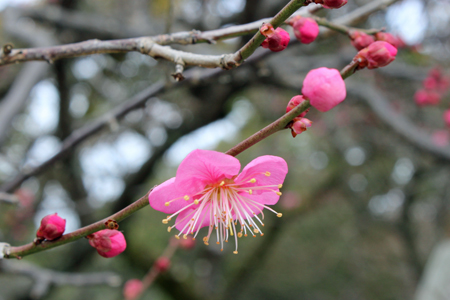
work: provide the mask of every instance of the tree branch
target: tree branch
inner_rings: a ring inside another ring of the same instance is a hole
[[[120,276],[112,272],[79,273],[71,273],[54,271],[49,269],[40,268],[32,264],[25,262],[16,262],[4,260],[0,262],[0,270],[5,273],[26,275],[33,279],[34,283],[30,293],[31,298],[36,299],[42,298],[48,291],[51,285],[63,285],[80,286],[82,287],[96,285],[108,285],[112,287],[120,286],[121,280]]]

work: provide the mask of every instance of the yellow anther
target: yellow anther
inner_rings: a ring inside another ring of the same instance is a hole
[[[168,220],[167,219],[163,219],[162,222],[164,224],[168,224]]]
[[[199,204],[199,200],[195,200],[194,203],[196,205],[198,205]]]
[[[216,244],[220,244],[219,240],[218,242],[217,240]]]
[[[272,174],[268,171],[266,171],[265,174],[265,176],[270,176]]]
[[[184,198],[187,202],[190,198],[188,195],[185,195]]]
[[[247,237],[249,235],[246,234],[243,236]]]
[[[282,213],[277,213],[277,217],[281,218],[282,217]]]
[[[261,224],[264,228],[265,224],[264,223]]]
[[[168,227],[167,231],[170,232],[172,228],[173,227]]]
[[[224,241],[228,243],[228,240],[226,240]]]
[[[253,194],[251,193],[253,193],[251,189],[247,192],[251,195]]]
[[[276,192],[277,195],[281,196],[283,194],[280,192]]]
[[[224,249],[221,249],[221,253],[223,250]]]
[[[192,240],[195,241],[196,240],[193,236]]]
[[[205,242],[204,243],[205,245],[209,246],[209,243]]]
[[[238,251],[233,251],[234,254],[238,254]]]
[[[176,240],[177,239],[179,239],[181,238],[177,235],[175,235]]]
[[[205,243],[208,239],[208,237],[206,235],[204,238],[203,236],[203,240]]]
[[[167,220],[170,221],[171,219],[172,218],[168,217]]]
[[[169,206],[171,204],[169,202],[165,202],[165,206]]]
[[[264,233],[261,233],[261,236],[264,236]]]
[[[251,183],[255,183],[256,181],[255,177],[254,179],[253,177],[250,181]]]
[[[257,229],[252,230],[255,232],[253,233],[258,233],[260,231]]]
[[[220,184],[220,186],[223,186],[225,183],[223,180]]]
[[[279,183],[278,188],[282,188],[282,186],[284,185],[280,184]]]
[[[184,234],[183,237],[183,239],[187,239],[187,234]]]
[[[237,235],[240,239],[243,235],[240,231]]]

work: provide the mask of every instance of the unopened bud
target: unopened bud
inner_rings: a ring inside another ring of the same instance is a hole
[[[367,67],[369,69],[374,69],[379,67],[383,67],[394,61],[397,53],[397,49],[389,43],[384,41],[377,41],[367,46],[369,47],[360,50],[353,60],[359,60],[359,68]]]
[[[278,52],[284,50],[287,46],[290,40],[290,36],[285,30],[280,27],[274,30],[272,24],[265,24],[261,27],[260,31],[266,38],[261,45],[263,48],[267,48],[274,52]]]
[[[306,99],[309,99],[311,105],[320,111],[325,112],[331,109],[345,99],[346,95],[346,88],[345,83],[338,70],[323,67],[317,69],[311,70],[306,76],[303,82],[302,92]]]
[[[294,108],[296,107],[304,101],[306,100],[302,95],[298,95],[291,98],[291,99],[288,104],[286,109],[286,113],[290,111]],[[296,117],[303,117],[309,112],[310,108],[309,108],[303,112]]]
[[[443,115],[444,121],[447,127],[450,127],[450,109],[449,109],[445,111]]]
[[[375,41],[374,37],[363,32],[355,30],[352,30],[349,35],[351,39],[351,43],[357,50],[361,50],[367,47],[372,43]]]
[[[59,217],[56,212],[55,214],[45,216],[41,221],[41,223],[36,235],[38,238],[43,239],[50,240],[48,241],[54,240],[62,236],[65,230],[66,220]]]
[[[155,266],[158,271],[162,273],[167,271],[170,267],[170,262],[169,258],[162,256],[163,257],[159,257],[155,262]]]
[[[123,289],[123,295],[126,300],[133,300],[137,298],[142,292],[143,288],[143,284],[141,280],[135,279],[131,279],[126,282]]]
[[[307,130],[307,128],[311,127],[312,123],[313,122],[306,118],[298,118],[298,117],[293,119],[293,122],[290,128],[291,128],[291,132],[293,137]]]
[[[415,95],[414,96],[415,103],[420,106],[431,105],[436,105],[440,102],[441,98],[440,94],[432,90],[421,89],[421,90],[416,91]]]
[[[304,44],[308,44],[314,41],[317,37],[319,33],[319,27],[317,23],[314,19],[300,16],[295,16],[297,17],[293,17],[290,23],[294,30],[294,34],[299,41]]]
[[[117,230],[105,229],[94,233],[88,236],[89,242],[92,247],[96,248],[98,253],[102,256],[106,258],[110,258],[118,255],[123,252],[126,248],[126,241],[123,234]]]
[[[322,4],[323,7],[329,9],[336,9],[341,7],[346,4],[347,4],[348,0],[315,0],[315,4],[316,3]]]

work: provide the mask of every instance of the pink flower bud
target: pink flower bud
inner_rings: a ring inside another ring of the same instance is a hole
[[[304,101],[305,101],[305,99],[302,95],[299,95],[295,96],[290,100],[286,109],[286,113],[290,111]],[[309,108],[303,112],[299,115],[296,117],[303,117],[309,112],[310,108]]]
[[[109,258],[116,256],[121,253],[126,249],[126,241],[123,234],[117,230],[104,229],[104,230],[99,231],[87,236],[88,239],[91,246],[97,249],[97,251],[100,255],[104,257]]]
[[[450,127],[450,109],[449,109],[445,111],[443,115],[444,121],[447,127]]]
[[[292,18],[291,22],[290,22],[294,30],[294,33],[296,37],[301,43],[308,44],[314,41],[317,37],[319,33],[319,27],[317,23],[314,19],[300,16],[295,16],[297,17]]]
[[[449,145],[449,138],[450,140],[449,134],[447,130],[437,130],[439,131],[435,131],[432,135],[432,141],[435,145],[439,147],[443,147]]]
[[[180,248],[185,250],[189,250],[195,247],[195,240],[191,239],[192,238],[188,238],[186,239],[180,239],[179,242],[179,246]]]
[[[348,0],[317,0],[314,2],[322,4],[323,7],[329,9],[336,9],[341,7],[346,4],[347,4]]]
[[[324,67],[312,70],[308,73],[303,82],[302,92],[305,98],[309,99],[311,105],[320,111],[324,112],[329,110],[344,100],[346,96],[346,90],[345,83],[338,70]]]
[[[388,43],[397,48],[399,44],[399,42],[398,38],[394,37],[392,34],[384,32],[379,32],[375,34],[375,39],[378,41],[384,41]]]
[[[363,49],[359,51],[355,58],[360,60],[360,68],[366,67],[369,69],[373,69],[385,66],[394,61],[397,53],[397,49],[389,43],[382,41],[376,41],[368,46],[368,47]]]
[[[440,102],[441,98],[440,94],[432,90],[428,90],[422,89],[416,92],[414,96],[415,103],[420,106],[431,105],[436,105]]]
[[[123,289],[123,295],[126,300],[133,300],[137,298],[142,292],[143,288],[143,282],[137,279],[131,279],[126,282]]]
[[[274,30],[272,24],[264,24],[260,29],[261,34],[263,34],[266,38],[261,45],[263,48],[267,48],[274,52],[279,52],[285,49],[289,43],[290,37],[288,33],[283,29],[279,27]]]
[[[291,126],[291,133],[293,137],[307,130],[307,128],[311,127],[312,123],[313,122],[309,120],[310,119],[297,117],[293,119],[293,122]]]
[[[362,50],[362,49],[367,47],[372,43],[375,41],[374,37],[363,32],[354,30],[350,33],[351,43],[357,50]]]
[[[159,257],[155,262],[155,267],[158,271],[162,273],[167,271],[170,267],[170,259],[166,257],[162,256],[163,257]]]
[[[423,82],[423,86],[427,89],[436,89],[438,86],[438,80],[434,77],[427,77]]]
[[[45,216],[41,221],[41,223],[36,235],[38,238],[43,239],[50,240],[48,241],[54,240],[62,236],[65,230],[66,220],[59,217],[56,212],[55,214]]]

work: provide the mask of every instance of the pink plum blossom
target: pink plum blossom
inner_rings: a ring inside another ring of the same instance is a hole
[[[325,112],[331,109],[345,99],[346,95],[346,88],[345,83],[338,70],[324,67],[312,70],[308,73],[303,82],[302,92],[305,98],[309,99],[311,105],[320,111]]]
[[[291,99],[288,104],[286,109],[286,113],[287,113],[300,104],[306,100],[302,95],[298,95],[291,98]],[[310,108],[309,108],[305,110],[305,111],[298,115],[298,117],[303,117],[309,112]]]
[[[440,102],[441,98],[440,94],[432,90],[421,89],[417,91],[416,92],[414,96],[415,103],[420,106],[431,105],[436,105]]]
[[[267,48],[274,52],[279,52],[283,50],[288,46],[290,39],[289,34],[282,28],[278,27],[277,29],[273,29],[273,26],[270,24],[264,24],[260,29],[261,34],[263,34],[266,38],[261,45],[263,48]]]
[[[162,256],[155,261],[155,266],[156,270],[157,270],[162,273],[166,272],[170,267],[171,263],[169,258]]]
[[[363,49],[359,51],[355,58],[360,61],[359,68],[367,67],[369,69],[374,69],[380,67],[384,67],[396,59],[397,50],[394,46],[387,42],[383,41],[376,41],[368,46],[368,47]]]
[[[180,232],[174,237],[186,239],[189,233],[196,237],[202,227],[208,227],[208,233],[203,239],[204,243],[208,246],[212,234],[215,230],[216,243],[221,245],[222,251],[224,242],[231,238],[235,238],[236,248],[233,253],[237,254],[238,243],[236,239],[249,234],[255,237],[255,233],[263,234],[261,229],[264,225],[258,215],[265,208],[275,213],[279,217],[283,216],[266,205],[272,205],[277,203],[281,194],[280,189],[288,170],[287,164],[282,158],[268,155],[259,157],[251,161],[239,174],[240,162],[234,157],[220,152],[204,150],[195,150],[184,159],[177,170],[176,177],[170,179],[153,189],[149,196],[150,207],[170,215],[162,221],[165,224],[177,217],[174,225],[168,227],[169,232],[175,227]]]
[[[379,32],[375,34],[375,39],[378,41],[383,41],[387,42],[396,48],[404,42],[399,40],[398,38],[389,33],[383,32]]]
[[[445,123],[447,127],[450,127],[450,109],[449,109],[445,111],[443,115],[443,118]]]
[[[312,121],[308,120],[310,119],[297,117],[293,119],[293,122],[290,128],[291,128],[291,133],[293,137],[296,137],[296,135],[300,134],[305,131],[310,127],[312,126]]]
[[[295,36],[296,36],[297,40],[304,44],[308,44],[314,41],[317,37],[319,33],[319,27],[317,23],[314,19],[300,16],[294,16],[290,22],[291,26],[293,27]]]
[[[56,212],[55,214],[45,216],[41,221],[40,226],[36,234],[37,238],[49,240],[49,241],[54,240],[62,236],[65,230],[66,220],[59,217]]]
[[[137,279],[129,279],[125,284],[123,290],[123,295],[126,300],[133,300],[135,299],[142,293],[143,289],[143,284],[141,280]]]
[[[336,9],[341,7],[346,4],[347,4],[348,0],[315,0],[315,4],[316,3],[322,4],[323,7],[329,9]]]
[[[351,43],[357,50],[361,50],[367,47],[372,43],[375,41],[374,37],[365,33],[360,31],[354,30],[349,35],[351,39]]]
[[[124,235],[120,231],[116,230],[104,229],[87,236],[88,239],[91,246],[97,249],[97,252],[102,256],[106,258],[110,258],[118,255],[123,252],[126,248],[126,241]]]

